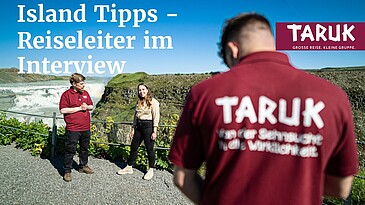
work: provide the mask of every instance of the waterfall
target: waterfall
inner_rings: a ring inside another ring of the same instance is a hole
[[[0,103],[0,109],[18,112],[52,117],[54,111],[57,117],[63,117],[59,112],[58,106],[61,95],[65,91],[70,87],[69,81],[61,80],[56,81],[49,81],[26,83],[20,83],[0,84],[0,92],[2,100],[8,103]],[[96,106],[97,102],[101,99],[105,86],[107,82],[106,79],[100,78],[101,79],[96,78],[85,81],[85,90],[88,91],[92,99],[94,106]],[[10,113],[6,113],[8,117],[14,117],[21,121],[29,122],[42,120],[45,124],[52,125],[52,119]],[[56,125],[64,125],[63,120],[58,120]]]

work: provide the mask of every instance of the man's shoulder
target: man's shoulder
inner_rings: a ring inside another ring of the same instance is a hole
[[[295,82],[300,88],[298,91],[298,96],[305,96],[310,97],[314,99],[320,100],[327,103],[332,102],[331,104],[334,106],[336,105],[341,106],[348,103],[348,96],[344,89],[332,82],[324,78],[322,78],[313,74],[302,70],[298,70],[298,75],[291,89],[292,90],[296,90]]]
[[[314,75],[314,74],[303,71],[303,77],[305,74],[305,80],[307,81],[308,87],[310,87],[315,88],[324,92],[330,92],[328,91],[342,93],[345,91],[342,88],[330,81],[321,77]]]
[[[63,96],[69,95],[71,93],[71,89],[69,88],[63,92],[62,95]]]
[[[83,91],[82,93],[88,95],[89,95],[88,91],[84,90]]]

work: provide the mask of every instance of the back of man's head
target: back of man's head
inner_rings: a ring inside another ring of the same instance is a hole
[[[237,51],[238,55],[232,57],[236,60],[250,53],[263,50],[275,50],[274,41],[272,35],[271,27],[269,21],[263,16],[259,14],[255,13],[243,13],[226,21],[224,26],[222,32],[221,40],[219,44],[219,56],[223,59],[225,64],[229,67],[232,67],[232,63],[230,61],[232,56],[232,52],[234,52],[230,46],[230,42],[240,50]]]

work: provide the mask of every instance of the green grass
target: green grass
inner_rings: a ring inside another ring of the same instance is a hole
[[[361,205],[365,204],[365,179],[356,177],[354,180],[352,188],[352,198],[354,203],[352,204],[357,205],[358,203],[358,205],[362,204]],[[365,176],[365,167],[361,167],[359,172],[358,175],[361,176]]]
[[[351,67],[326,67],[319,70],[321,71],[365,71],[365,66],[355,66]]]
[[[119,74],[113,78],[108,82],[107,87],[124,87],[137,86],[138,84],[138,82],[143,82],[143,80],[147,75],[146,73],[142,72],[138,72],[136,73],[129,74],[127,73],[123,74]]]

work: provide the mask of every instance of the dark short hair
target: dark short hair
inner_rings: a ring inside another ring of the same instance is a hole
[[[70,83],[73,84],[73,82],[77,83],[81,82],[85,80],[85,77],[81,74],[77,73],[73,73],[70,77]]]
[[[269,21],[263,16],[259,14],[255,13],[242,13],[230,19],[226,20],[222,31],[221,40],[218,45],[219,45],[219,51],[218,55],[222,58],[225,64],[227,65],[227,62],[225,57],[226,55],[226,46],[228,42],[235,38],[237,38],[242,28],[243,28],[247,25],[254,22],[260,22],[266,24],[270,29],[271,31],[271,27]]]

